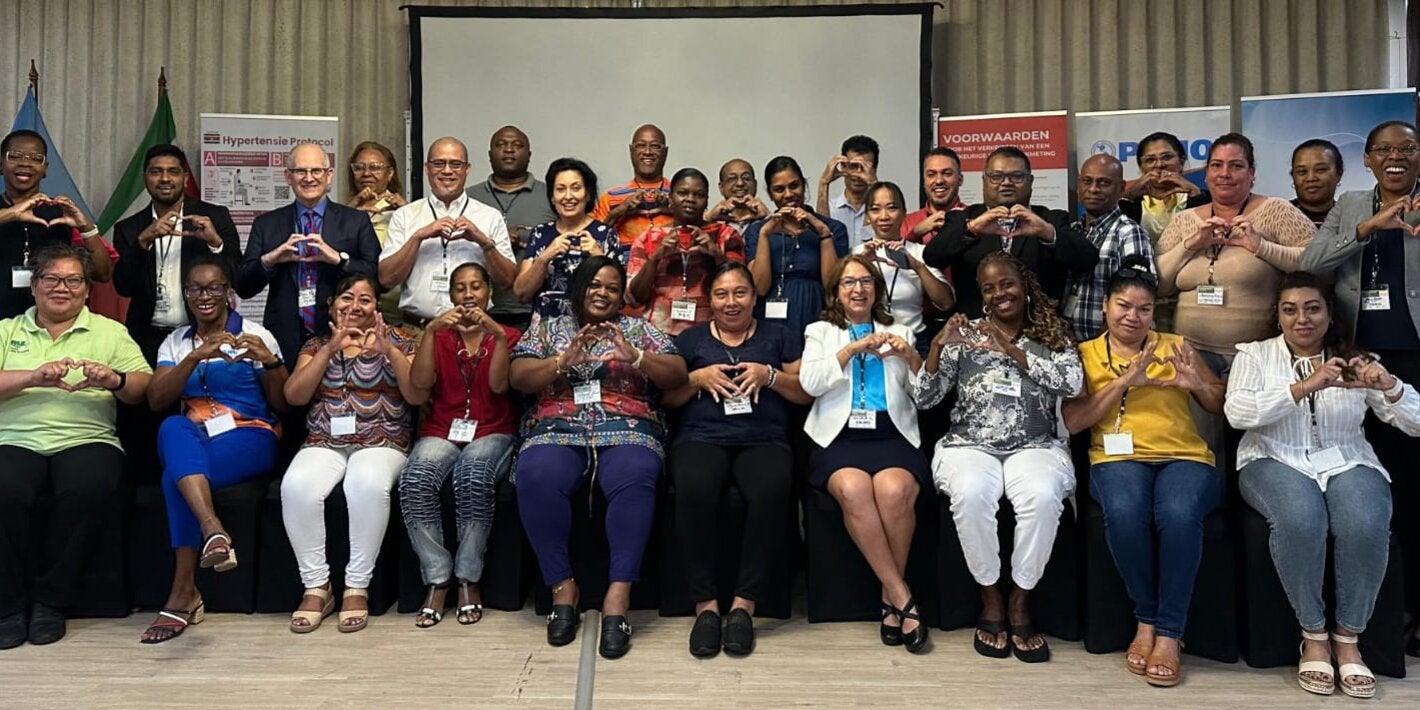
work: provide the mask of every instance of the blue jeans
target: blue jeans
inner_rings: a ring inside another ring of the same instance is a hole
[[[496,485],[509,471],[515,438],[508,434],[489,434],[462,445],[437,437],[421,437],[412,449],[398,481],[401,507],[412,546],[420,561],[421,576],[425,585],[444,584],[454,574],[461,579],[476,583],[481,578],[485,552],[494,516]],[[456,557],[450,555],[444,544],[440,490],[452,471],[458,544]]]
[[[1267,519],[1271,533],[1269,547],[1279,577],[1303,630],[1324,630],[1327,619],[1322,594],[1328,533],[1335,538],[1334,558],[1336,595],[1335,623],[1357,633],[1365,631],[1388,564],[1391,509],[1390,485],[1378,470],[1360,465],[1331,478],[1324,492],[1312,478],[1274,459],[1261,459],[1248,464],[1240,472],[1240,491],[1243,498]]]
[[[177,485],[178,481],[192,475],[205,476],[211,492],[270,473],[276,462],[277,438],[273,431],[255,427],[238,427],[210,439],[205,428],[180,415],[171,415],[159,425],[157,445],[159,455],[164,467],[162,483],[170,531],[170,541],[173,548],[201,549],[203,542],[200,524]]]
[[[1137,621],[1155,626],[1157,635],[1178,639],[1184,634],[1195,578],[1202,552],[1203,519],[1221,501],[1222,483],[1212,467],[1196,462],[1175,460],[1159,462],[1123,461],[1097,464],[1091,468],[1090,494],[1102,507],[1107,543],[1134,605]],[[1154,530],[1158,531],[1158,546],[1166,554],[1156,555]]]

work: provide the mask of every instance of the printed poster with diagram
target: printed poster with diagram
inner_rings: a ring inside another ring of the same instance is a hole
[[[202,113],[201,118],[201,200],[228,207],[238,230],[244,255],[252,223],[260,215],[291,203],[293,197],[285,176],[285,162],[288,152],[297,144],[309,142],[324,146],[334,170],[329,194],[334,201],[339,199],[344,170],[340,169],[338,137],[339,126],[337,117],[224,114]],[[266,294],[264,290],[252,298],[241,301],[237,309],[243,316],[260,320],[265,306]]]

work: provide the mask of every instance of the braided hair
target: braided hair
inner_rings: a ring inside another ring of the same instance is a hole
[[[1058,301],[1043,293],[1037,277],[1019,258],[1005,251],[994,251],[983,258],[977,268],[978,278],[982,270],[992,265],[1004,265],[1021,275],[1027,298],[1025,322],[1020,334],[1044,345],[1052,351],[1060,351],[1074,346],[1065,321],[1058,313]]]

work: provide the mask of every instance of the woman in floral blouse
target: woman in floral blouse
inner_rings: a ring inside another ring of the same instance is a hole
[[[981,588],[983,607],[974,642],[977,652],[1002,659],[1012,652],[1024,663],[1049,660],[1049,647],[1031,625],[1026,601],[1049,560],[1065,498],[1074,490],[1074,472],[1069,450],[1056,425],[1056,404],[1081,392],[1083,368],[1054,300],[1041,292],[1036,276],[1008,252],[996,252],[983,259],[976,271],[985,317],[971,322],[961,313],[953,317],[933,341],[915,384],[920,408],[935,405],[955,386],[958,398],[952,411],[950,431],[938,442],[933,462],[934,485],[947,494],[968,566]],[[1001,569],[996,520],[998,505],[1003,493],[1011,502],[1017,517],[1011,566],[1014,585],[1007,605],[997,584]]]

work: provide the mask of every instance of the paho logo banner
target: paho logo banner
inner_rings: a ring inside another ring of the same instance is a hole
[[[1112,155],[1122,162],[1125,179],[1131,180],[1141,175],[1137,160],[1140,140],[1149,134],[1160,131],[1171,133],[1180,139],[1184,147],[1185,173],[1200,171],[1205,165],[1208,151],[1214,138],[1230,131],[1231,113],[1229,106],[1204,107],[1075,113],[1073,134],[1074,165],[1078,165],[1092,155],[1103,153]]]

